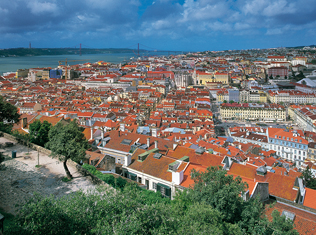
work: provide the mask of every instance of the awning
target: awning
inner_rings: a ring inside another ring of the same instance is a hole
[[[166,185],[159,183],[158,182],[157,186],[163,187],[167,189],[170,189],[170,187]]]
[[[133,173],[129,172],[127,173],[131,176],[132,176],[136,177],[137,175]]]

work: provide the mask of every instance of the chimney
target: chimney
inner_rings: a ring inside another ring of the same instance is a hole
[[[155,140],[155,148],[158,148],[158,142],[159,141]]]
[[[22,129],[26,127],[27,125],[27,119],[25,116],[22,120]]]
[[[125,132],[125,123],[120,123],[120,131]]]
[[[157,137],[157,130],[158,129],[154,128],[152,130],[152,135],[153,137]]]
[[[105,129],[101,128],[101,138],[104,139],[104,130]]]
[[[93,128],[92,126],[90,129],[91,130],[90,135],[90,140],[94,139],[93,138],[93,131],[94,133]]]
[[[174,143],[173,146],[173,150],[175,150],[178,144]]]
[[[147,145],[149,149],[150,143],[150,138],[147,138]]]

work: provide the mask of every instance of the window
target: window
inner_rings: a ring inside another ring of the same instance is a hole
[[[153,184],[153,189],[157,190],[157,185],[154,181]]]
[[[146,179],[145,181],[146,189],[149,189],[149,180]]]

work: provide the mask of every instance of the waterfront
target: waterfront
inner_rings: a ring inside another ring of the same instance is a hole
[[[81,61],[69,62],[68,65],[80,64],[88,62],[93,63],[97,61],[101,61],[113,63],[121,63],[129,61],[131,57],[136,57],[135,53],[113,53],[111,54],[85,54],[81,56],[77,55],[50,55],[40,56],[18,57],[4,57],[0,58],[0,75],[6,72],[15,72],[19,69],[40,68],[46,67],[50,67],[54,68],[58,66],[58,61],[64,61],[65,59],[70,60],[79,60]],[[149,53],[141,54],[141,56],[164,55],[167,53],[154,52],[150,54]]]

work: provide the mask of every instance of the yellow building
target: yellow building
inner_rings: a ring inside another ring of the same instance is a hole
[[[231,76],[227,73],[223,73],[217,72],[214,75],[215,78],[215,82],[221,82],[223,84],[229,84],[231,80],[230,77]]]
[[[229,97],[228,91],[226,89],[222,89],[222,90],[217,91],[217,95],[216,99],[217,103],[223,103],[225,100],[228,101]]]
[[[261,91],[259,91],[259,102],[262,103],[267,103],[267,96],[265,92]]]
[[[193,75],[193,81],[195,81],[195,85],[199,84],[200,85],[206,85],[207,82],[213,82],[214,80],[214,78],[213,73],[207,73],[198,71],[194,74]]]
[[[286,119],[286,110],[283,106],[276,104],[239,104],[235,103],[231,104],[227,103],[225,103],[221,105],[220,110],[220,114],[223,120],[228,119],[251,120],[256,120],[269,122],[278,121],[285,121]]]

